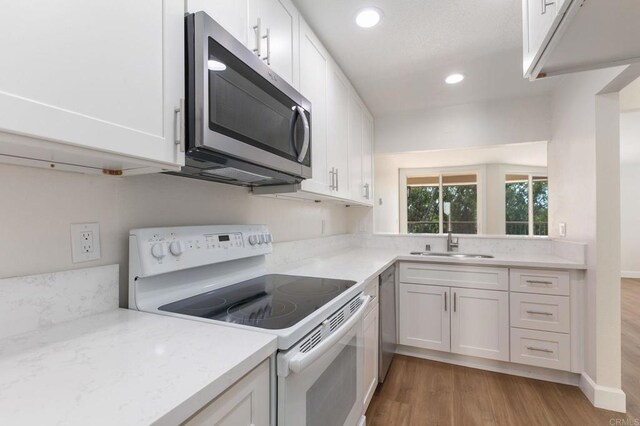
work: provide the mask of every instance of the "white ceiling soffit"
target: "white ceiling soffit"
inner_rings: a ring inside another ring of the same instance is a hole
[[[479,1],[457,0],[294,0],[304,17],[351,80],[367,105],[376,116],[412,110],[500,99],[540,95],[550,92],[555,84],[553,79],[531,82],[522,78],[522,59],[521,0],[485,0]],[[366,30],[355,25],[355,16],[361,8],[373,6],[383,10],[383,19],[378,26]],[[446,85],[444,78],[454,72],[465,74],[465,81],[456,85]]]

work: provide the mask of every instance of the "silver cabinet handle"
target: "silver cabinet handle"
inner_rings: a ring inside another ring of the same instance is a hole
[[[526,313],[530,314],[539,315],[551,316],[554,314],[552,313],[540,311],[537,311],[527,310]]]
[[[263,59],[269,65],[271,64],[270,59],[271,61],[271,50],[270,33],[270,29],[268,28],[267,27],[266,32],[266,34],[261,38],[266,40],[267,48],[267,54]]]
[[[532,351],[542,352],[547,353],[553,353],[554,351],[547,349],[543,348],[539,348],[528,346],[527,345],[526,349]]]
[[[331,169],[331,171],[329,171],[330,177],[330,185],[329,189],[331,190],[335,190],[335,170],[333,166]]]
[[[545,15],[547,11],[547,7],[548,7],[555,4],[555,1],[553,1],[541,0],[541,14]]]
[[[310,127],[309,122],[306,116],[305,111],[302,107],[296,105],[296,108],[301,117],[303,122],[304,132],[303,146],[298,156],[298,162],[302,162],[306,156],[309,148],[310,140]],[[269,52],[268,55],[269,58]]]
[[[363,197],[368,200],[370,199],[370,185],[367,183],[366,182],[363,186],[364,191]]]
[[[185,122],[184,118],[185,114],[185,102],[183,97],[180,101],[180,106],[174,108],[174,142],[179,148],[179,152],[185,152]]]
[[[338,191],[339,191],[339,170],[340,169],[336,168],[335,173],[336,181],[335,190]]]
[[[526,283],[531,284],[536,284],[551,285],[554,283],[550,281],[528,280],[526,280]]]
[[[457,295],[454,291],[453,307],[453,311],[456,312],[457,312]]]
[[[256,25],[252,27],[254,31],[255,35],[255,48],[251,50],[260,58],[261,56],[261,51],[260,47],[261,43],[261,19],[257,17],[257,23]]]
[[[447,309],[447,292],[445,292],[444,295],[444,310],[446,313]]]

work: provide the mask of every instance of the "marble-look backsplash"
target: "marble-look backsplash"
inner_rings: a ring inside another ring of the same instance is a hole
[[[447,236],[363,234],[345,234],[341,235],[274,244],[274,251],[272,255],[267,256],[267,263],[271,267],[312,258],[316,256],[325,255],[352,247],[401,250],[408,252],[424,250],[426,245],[430,245],[431,251],[440,252],[446,251]],[[488,236],[459,236],[459,246],[458,251],[466,253],[489,254],[523,254],[556,256],[561,258],[579,263],[584,263],[586,258],[586,244],[546,238],[535,238]]]
[[[118,278],[119,264],[99,267],[20,277],[0,279],[0,338],[6,337],[35,330],[44,327],[118,308]]]

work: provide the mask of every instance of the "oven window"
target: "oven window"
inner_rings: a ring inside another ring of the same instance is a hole
[[[292,108],[297,104],[214,40],[209,38],[209,69],[208,73],[209,87],[209,128],[214,131],[296,162],[297,160],[297,151],[291,139],[291,125],[295,118],[294,137],[298,148],[304,136],[302,122]]]
[[[355,336],[322,374],[307,392],[306,399],[307,415],[306,413],[307,425],[311,426],[342,425],[347,419],[357,400],[357,342]]]

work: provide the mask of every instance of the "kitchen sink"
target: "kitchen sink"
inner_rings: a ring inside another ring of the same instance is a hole
[[[461,258],[464,259],[488,259],[495,257],[491,255],[477,254],[455,253],[429,252],[424,251],[416,251],[409,253],[412,255],[430,256],[437,257]]]

